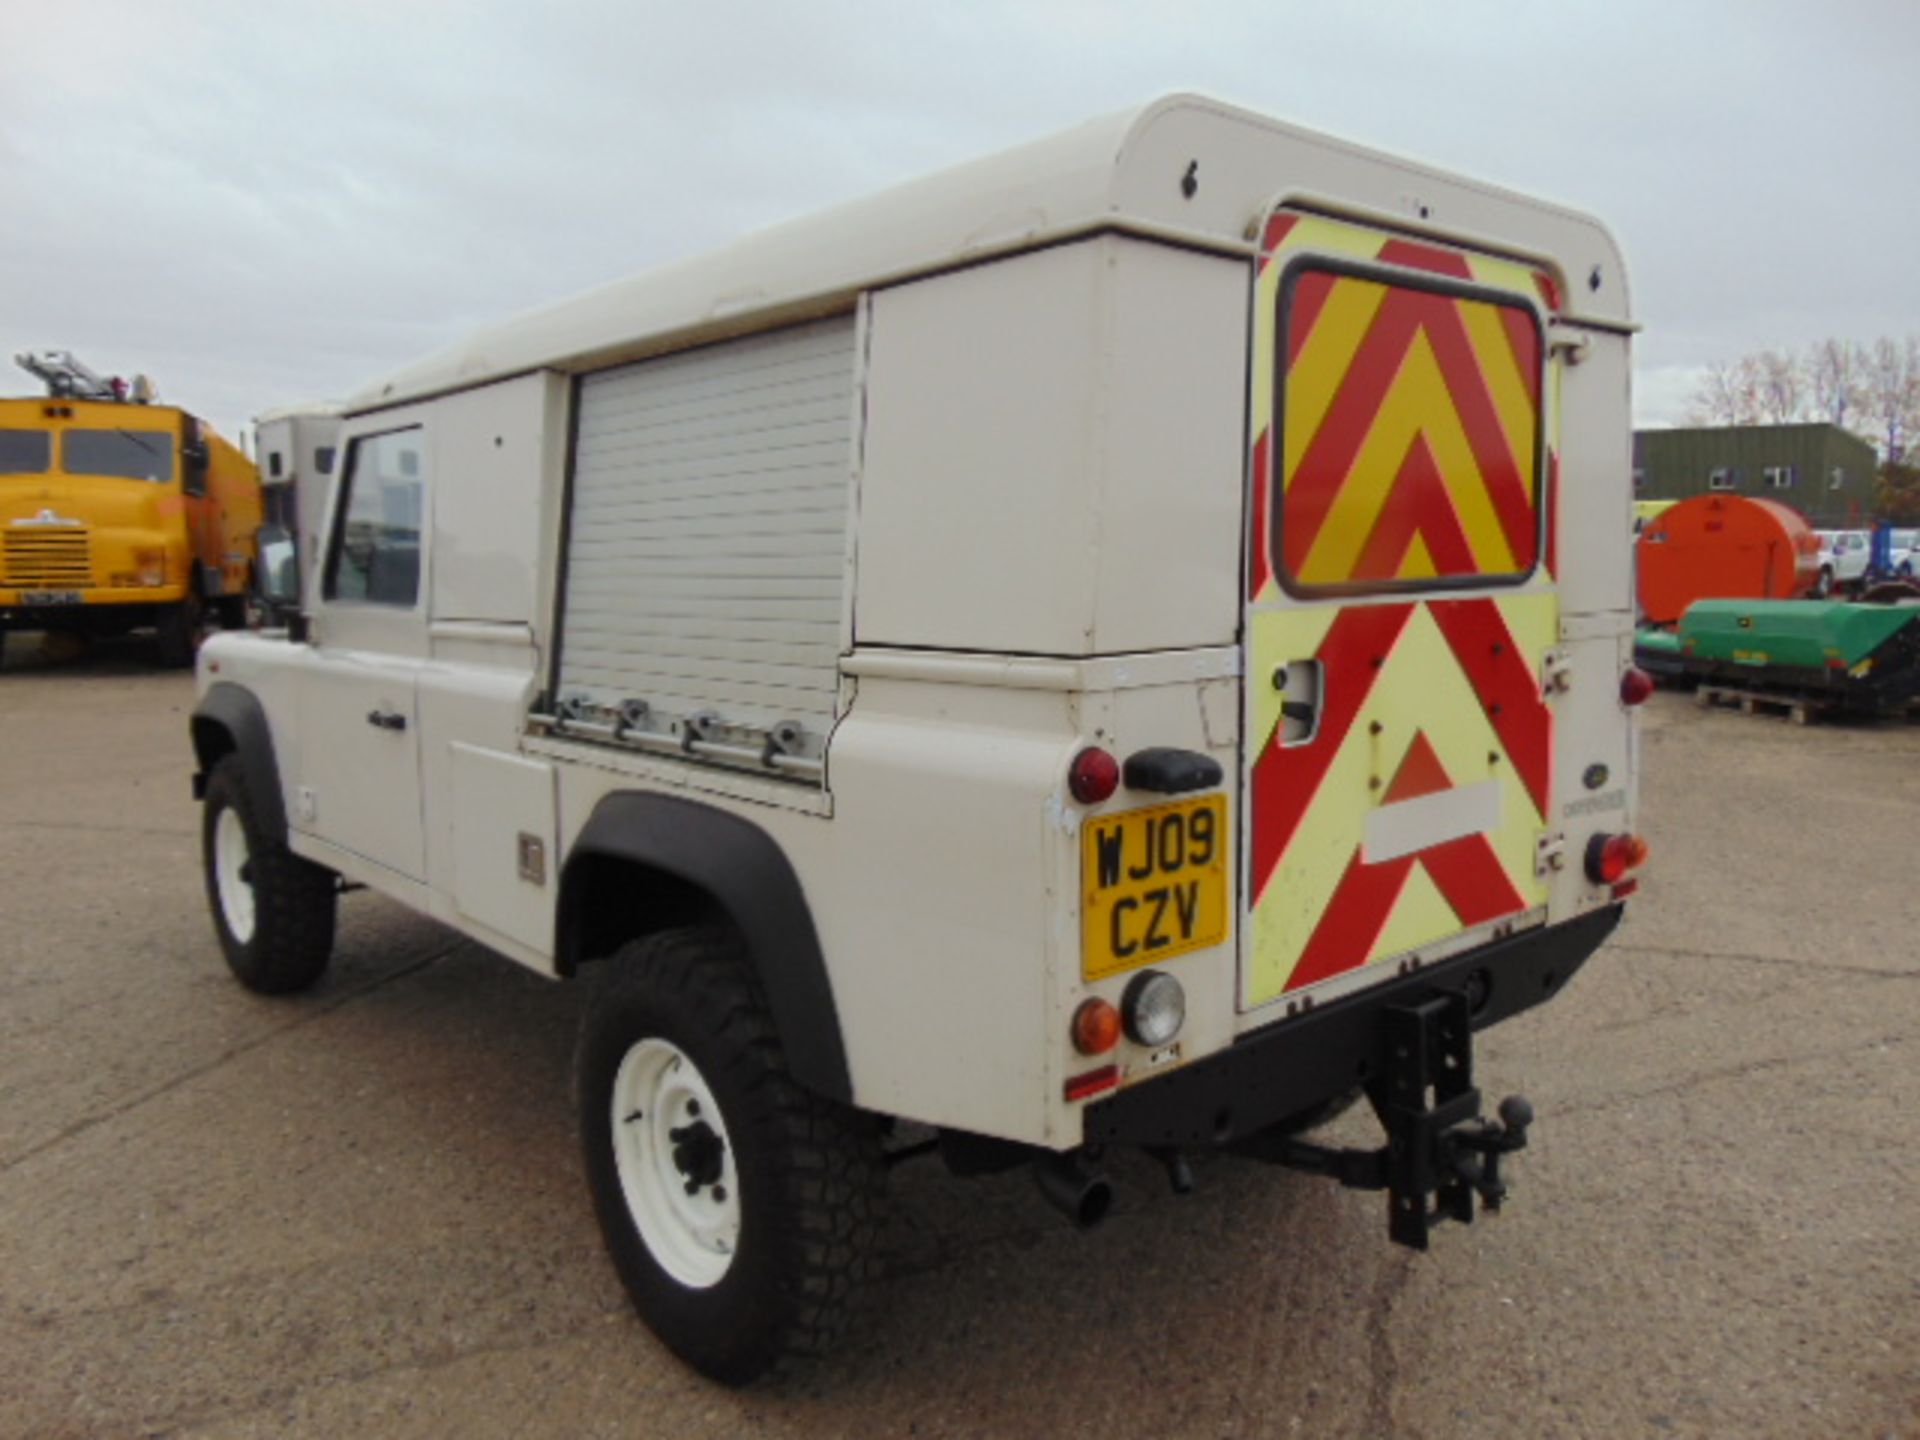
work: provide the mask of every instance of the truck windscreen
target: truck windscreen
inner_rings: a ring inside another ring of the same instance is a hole
[[[0,428],[0,474],[39,474],[49,470],[51,455],[51,438],[47,431],[32,429]]]
[[[72,429],[64,433],[62,452],[63,469],[70,474],[103,475],[165,483],[174,479],[174,449],[172,435],[166,431],[114,429]]]

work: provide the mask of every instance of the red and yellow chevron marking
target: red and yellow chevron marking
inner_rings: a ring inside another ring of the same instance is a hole
[[[1552,309],[1558,293],[1551,278],[1517,262],[1434,245],[1298,212],[1275,213],[1264,236],[1257,305],[1264,334],[1256,346],[1250,598],[1260,602],[1273,584],[1269,529],[1273,470],[1278,462],[1284,571],[1303,586],[1412,583],[1436,577],[1513,575],[1534,568],[1540,483],[1537,466],[1542,416],[1540,333],[1524,297],[1538,293]],[[1460,296],[1312,267],[1310,259],[1287,278],[1286,335],[1273,334],[1285,257],[1302,250],[1443,275],[1514,295],[1512,303]],[[1275,367],[1285,364],[1284,406],[1275,457],[1273,402]]]
[[[1311,658],[1323,666],[1318,732],[1308,743],[1280,744],[1280,693],[1250,685],[1250,910],[1242,1002],[1255,1005],[1546,902],[1546,888],[1535,876],[1535,845],[1550,798],[1553,719],[1541,689],[1542,659],[1557,633],[1557,599],[1548,589],[1483,597],[1399,603],[1351,603],[1262,610],[1252,618],[1248,674],[1257,677]],[[1392,858],[1372,862],[1365,851],[1369,816],[1379,808],[1489,783],[1499,788],[1498,823]]]

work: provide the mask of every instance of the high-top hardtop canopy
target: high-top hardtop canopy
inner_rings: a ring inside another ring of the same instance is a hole
[[[358,392],[347,401],[348,414],[388,407],[543,369],[574,373],[846,309],[863,290],[1102,229],[1158,236],[1207,249],[1249,254],[1264,214],[1282,202],[1353,216],[1538,262],[1557,276],[1566,319],[1616,329],[1631,325],[1626,278],[1618,249],[1604,227],[1587,215],[1196,96],[1176,95],[756,233],[717,249],[604,286],[477,333]]]

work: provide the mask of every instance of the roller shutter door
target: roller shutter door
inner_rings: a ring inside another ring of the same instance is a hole
[[[559,702],[575,714],[625,714],[634,730],[678,738],[689,730],[730,745],[756,746],[783,724],[793,753],[818,757],[834,718],[847,576],[847,528],[854,455],[855,324],[851,315],[587,375],[580,386],[559,664]]]

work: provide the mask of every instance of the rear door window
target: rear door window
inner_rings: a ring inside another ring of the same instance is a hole
[[[1543,334],[1537,311],[1513,294],[1445,276],[1392,273],[1335,258],[1304,257],[1291,265],[1279,284],[1275,397],[1278,504],[1273,506],[1272,551],[1281,583],[1295,595],[1369,593],[1516,583],[1531,575],[1539,558],[1541,526]]]

